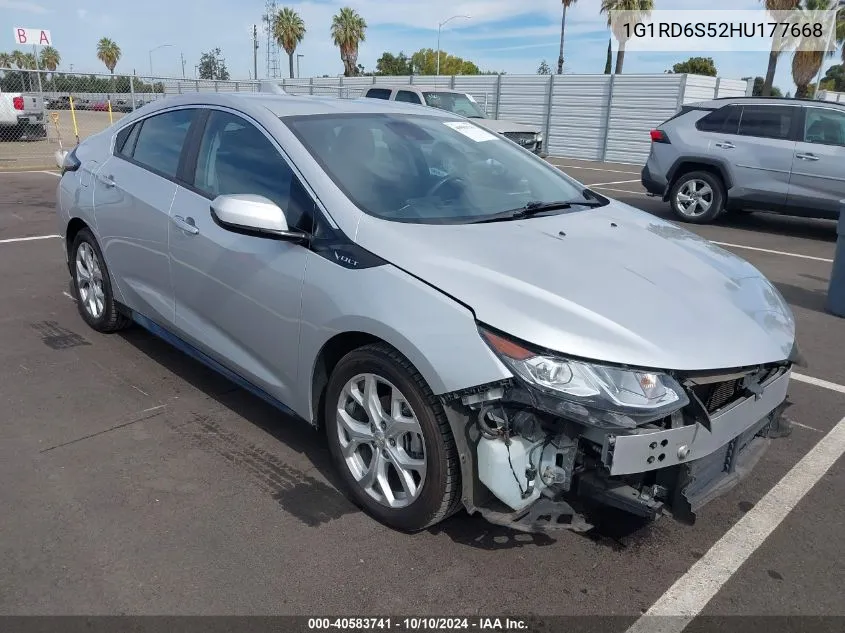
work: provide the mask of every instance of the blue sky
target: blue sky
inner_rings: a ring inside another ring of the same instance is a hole
[[[150,74],[150,49],[163,44],[174,44],[151,53],[154,75],[181,76],[180,52],[186,58],[185,75],[192,77],[201,52],[220,46],[233,78],[247,78],[252,69],[252,25],[259,21],[264,8],[264,0],[146,0],[142,2],[103,2],[99,0],[0,0],[0,41],[0,50],[14,49],[13,27],[48,28],[62,56],[62,70],[105,72],[95,55],[96,41],[104,35],[117,41],[124,53],[115,72]],[[424,10],[419,0],[318,0],[287,2],[277,0],[280,6],[294,7],[306,22],[307,34],[298,51],[302,77],[342,73],[342,63],[329,35],[331,17],[342,6],[353,6],[368,22],[367,39],[360,47],[359,62],[371,70],[383,51],[410,53],[423,47],[436,48],[438,22],[457,14],[471,15],[470,19],[455,19],[442,29],[441,49],[476,62],[483,70],[502,71],[512,74],[533,74],[543,58],[554,69],[558,55],[561,1],[557,0],[428,0]],[[605,17],[598,14],[600,0],[579,0],[567,13],[566,73],[602,73],[608,36]],[[721,76],[731,78],[765,74],[768,53],[711,53]],[[626,73],[662,72],[691,54],[680,51],[673,53],[627,53],[624,69]],[[709,0],[705,4],[686,0],[656,0],[658,9],[759,9],[759,0]],[[775,83],[785,91],[794,91],[788,54],[781,58]],[[260,36],[259,77],[265,76],[264,38]],[[287,70],[287,58],[282,52],[281,68]]]

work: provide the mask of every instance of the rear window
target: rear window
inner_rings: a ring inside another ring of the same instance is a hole
[[[707,108],[703,108],[692,106],[683,106],[678,112],[668,119],[664,121],[660,124],[662,125],[682,116],[692,111],[697,111],[706,112],[711,110]]]
[[[789,106],[743,105],[738,135],[778,139],[789,139],[796,108]]]
[[[374,98],[386,100],[389,100],[391,92],[391,89],[386,89],[374,88],[368,90],[366,94],[366,98]]]

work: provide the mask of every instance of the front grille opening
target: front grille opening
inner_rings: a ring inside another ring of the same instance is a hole
[[[705,408],[708,413],[713,413],[733,402],[742,395],[742,379],[737,379],[709,384],[692,386],[692,389],[699,400],[703,403]]]

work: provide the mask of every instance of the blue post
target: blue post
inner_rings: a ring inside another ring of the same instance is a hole
[[[831,313],[840,317],[845,317],[845,199],[840,202],[840,215],[837,227],[837,243],[828,291],[826,308]]]

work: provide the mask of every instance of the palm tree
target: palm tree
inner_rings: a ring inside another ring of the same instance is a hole
[[[332,19],[331,33],[334,43],[339,47],[341,59],[344,64],[344,76],[353,76],[358,73],[357,60],[359,43],[365,41],[366,21],[353,9],[345,6]]]
[[[0,52],[0,68],[10,68],[13,66],[14,62],[12,55],[4,52]]]
[[[113,76],[115,67],[121,56],[121,50],[117,44],[109,38],[104,37],[99,40],[97,47],[97,58],[104,63],[104,64]]]
[[[781,33],[776,32],[772,40],[772,44],[770,52],[767,71],[761,93],[762,96],[770,96],[776,70],[778,59],[786,43],[782,40]],[[777,19],[776,15],[771,12],[780,11],[788,11],[796,9],[800,5],[800,0],[762,0],[767,11]]]
[[[564,52],[564,42],[566,18],[566,13],[568,8],[578,0],[562,0],[562,17],[561,26],[560,49],[557,70],[557,74],[563,74]]]
[[[294,10],[285,6],[276,14],[273,24],[273,35],[279,45],[284,48],[289,57],[289,66],[290,78],[294,78],[294,53],[298,44],[303,40],[306,30],[304,22],[298,13]]]
[[[806,98],[810,96],[810,91],[809,87],[818,74],[823,64],[825,56],[831,56],[835,54],[835,50],[825,50],[825,48],[819,48],[817,43],[808,43],[803,47],[799,41],[792,58],[792,70],[793,80],[796,86],[795,98]],[[835,10],[840,4],[840,0],[807,0],[801,8],[808,11],[818,11]],[[845,25],[840,18],[837,22],[835,36],[838,42],[843,39]]]
[[[11,61],[14,66],[22,70],[30,68],[30,55],[26,54],[19,50],[13,50],[10,56]],[[25,75],[27,79],[28,90],[32,90],[32,80],[28,73],[21,73],[21,75]],[[23,86],[24,82],[21,78],[21,85]]]
[[[626,24],[635,24],[641,22],[654,8],[654,0],[602,0],[600,12],[608,14],[608,21],[618,42],[615,70],[615,74],[621,74],[623,68],[625,53],[625,47],[628,36],[625,29]],[[626,21],[617,20],[611,23],[610,16],[610,11],[628,11],[633,12]]]
[[[51,46],[46,46],[41,50],[40,57],[40,67],[45,70],[52,72],[54,72],[60,64],[61,58],[60,54],[57,49]]]

